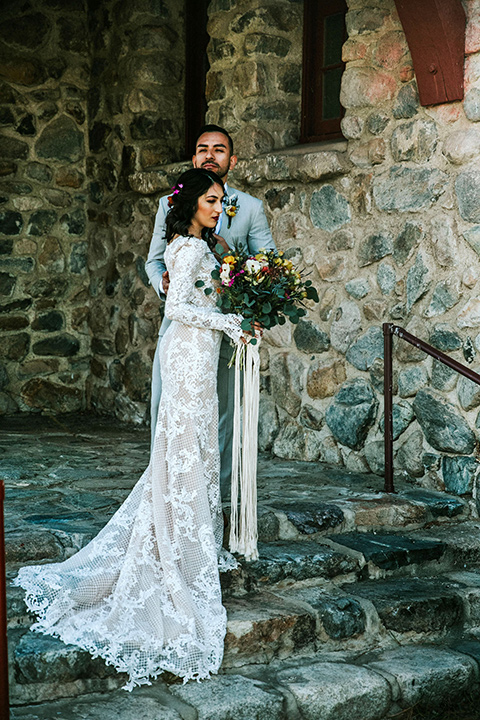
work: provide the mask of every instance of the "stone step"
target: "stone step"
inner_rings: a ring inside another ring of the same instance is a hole
[[[272,489],[259,505],[258,522],[259,539],[263,542],[316,540],[334,534],[373,531],[390,532],[409,531],[427,527],[434,523],[450,527],[459,521],[464,522],[470,515],[469,503],[462,498],[406,485],[393,495],[369,491],[363,476],[356,483],[350,477],[346,485],[327,484],[313,490],[310,479],[285,490],[284,494]],[[99,492],[78,492],[70,494],[51,493],[52,497],[44,490],[35,502],[34,512],[25,512],[25,503],[31,503],[33,490],[18,487],[7,502],[6,560],[9,567],[14,568],[26,563],[63,560],[85,545],[101,529],[118,506],[120,500],[104,496]],[[126,495],[126,491],[116,491],[117,498]]]
[[[402,529],[411,530],[427,526],[432,523],[443,523],[450,524],[470,518],[470,508],[467,500],[459,497],[411,486],[401,489],[396,494],[388,494],[381,492],[369,492],[362,488],[356,491],[350,487],[326,486],[322,487],[318,494],[323,500],[317,500],[309,493],[302,502],[301,497],[289,500],[288,493],[282,498],[264,499],[259,510],[258,530],[260,539],[264,541],[287,540],[349,532],[364,531],[398,531]],[[297,487],[297,496],[302,494]]]
[[[150,687],[135,688],[131,693],[120,690],[12,708],[11,720],[50,720],[55,717],[64,720],[118,720],[244,720],[349,720],[353,719],[378,720],[406,715],[410,707],[422,711],[459,709],[463,698],[476,698],[478,685],[480,642],[469,642],[452,649],[447,647],[421,646],[381,650],[356,659],[348,656],[334,658],[328,654],[319,654],[313,659],[297,659],[255,666],[218,675],[205,682],[167,685],[159,679]]]
[[[228,620],[223,670],[271,662],[291,657],[315,657],[320,652],[365,654],[375,648],[392,648],[402,644],[419,644],[444,642],[480,632],[480,573],[458,572],[439,578],[394,578],[348,583],[338,586],[331,582],[321,587],[298,584],[225,599]],[[67,646],[57,639],[26,631],[26,626],[10,629],[12,696],[16,703],[26,703],[117,687],[125,681],[98,658],[93,660],[88,653],[74,646]]]
[[[259,559],[254,562],[241,562],[239,568],[221,575],[223,598],[236,597],[276,587],[289,587],[295,583],[320,585],[349,583],[384,577],[439,574],[451,571],[455,568],[480,567],[480,549],[477,540],[480,530],[479,523],[465,523],[458,526],[443,526],[400,535],[393,533],[340,533],[314,540],[279,541],[259,544]],[[17,572],[11,569],[7,573],[7,614],[9,627],[28,626],[32,623],[32,617],[27,613],[23,598],[24,594],[21,588],[12,587],[9,583]]]

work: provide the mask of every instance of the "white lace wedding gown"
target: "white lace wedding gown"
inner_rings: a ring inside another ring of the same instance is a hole
[[[219,487],[219,464],[216,377],[222,330],[237,342],[243,333],[240,328],[241,316],[221,314],[215,304],[215,292],[207,296],[194,282],[202,280],[207,287],[212,285],[210,273],[217,263],[205,242],[192,236],[175,238],[169,245],[164,256],[171,279],[165,311],[172,322],[161,343],[162,391],[155,442],[148,467],[126,500],[101,532],[84,548],[63,563],[23,567],[14,582],[26,590],[26,606],[38,616],[33,629],[81,647],[129,675],[128,689],[148,681],[166,670],[186,679],[201,679],[217,672],[222,660],[227,615],[222,605],[219,570],[236,565],[233,557],[222,548],[223,523]]]

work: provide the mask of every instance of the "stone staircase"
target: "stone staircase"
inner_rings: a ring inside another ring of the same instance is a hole
[[[8,588],[10,687],[13,718],[125,719],[242,720],[380,720],[418,703],[434,705],[478,689],[480,648],[480,526],[472,500],[433,492],[403,481],[393,497],[378,491],[379,477],[348,474],[324,466],[262,458],[259,467],[259,559],[221,576],[228,617],[225,656],[220,675],[207,683],[182,685],[170,676],[129,694],[119,689],[126,679],[76,647],[27,631],[31,623],[18,588]],[[10,579],[22,563],[57,561],[70,555],[92,537],[128,491],[126,484],[111,479],[112,490],[101,483],[79,482],[33,488],[17,476],[7,492],[7,568]]]

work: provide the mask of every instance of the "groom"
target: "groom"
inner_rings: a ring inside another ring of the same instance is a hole
[[[197,137],[195,153],[192,159],[194,168],[204,168],[215,172],[224,182],[226,195],[223,212],[215,229],[216,234],[222,237],[231,248],[241,244],[246,245],[250,254],[256,254],[261,249],[276,249],[271,235],[261,201],[228,185],[228,173],[236,166],[237,158],[233,152],[233,141],[227,131],[216,125],[210,124],[201,128]],[[234,371],[227,366],[232,354],[232,348],[224,335],[220,351],[217,382],[219,402],[219,442],[221,462],[220,482],[223,500],[228,499],[231,473],[234,393]],[[165,299],[169,282],[164,259],[166,244],[164,237],[164,225],[168,207],[167,195],[160,199],[149,252],[145,267],[151,283],[160,298]],[[159,357],[159,345],[170,321],[164,317],[160,330],[158,343],[153,363],[151,395],[151,427],[152,447],[161,392],[161,379]]]

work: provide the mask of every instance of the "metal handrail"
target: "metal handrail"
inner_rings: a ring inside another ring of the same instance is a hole
[[[0,480],[0,720],[8,720],[9,716],[8,664],[7,623],[6,585],[5,554],[4,523],[4,504],[5,490],[3,480]]]
[[[392,354],[393,334],[397,336],[456,371],[465,377],[480,385],[480,375],[463,364],[408,332],[403,328],[390,323],[383,323],[384,343],[384,440],[385,462],[385,492],[394,494],[393,465],[393,429],[392,406],[392,382],[393,378],[392,367]]]

